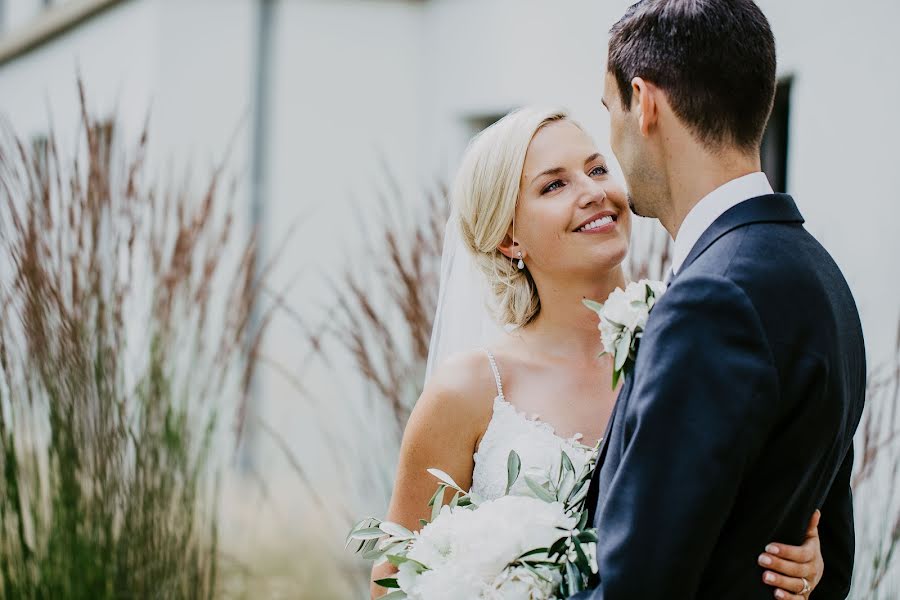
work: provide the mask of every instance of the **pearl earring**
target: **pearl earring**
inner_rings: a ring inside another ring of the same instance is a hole
[[[519,270],[523,270],[525,268],[525,264],[523,260],[523,256],[521,251],[519,251],[518,254],[519,259],[517,265],[517,266]]]

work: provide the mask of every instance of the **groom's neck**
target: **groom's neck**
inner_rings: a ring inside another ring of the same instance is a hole
[[[686,216],[705,196],[730,181],[761,170],[759,152],[749,154],[745,151],[732,148],[728,148],[715,152],[695,143],[687,147],[673,148],[667,153],[667,164],[666,169],[669,205],[666,214],[660,216],[660,221],[674,240],[677,236],[678,232]]]

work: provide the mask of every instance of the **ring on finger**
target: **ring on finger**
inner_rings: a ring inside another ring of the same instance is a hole
[[[803,584],[803,589],[799,593],[801,596],[806,597],[809,595],[812,590],[809,581],[805,578],[801,576],[801,580]]]

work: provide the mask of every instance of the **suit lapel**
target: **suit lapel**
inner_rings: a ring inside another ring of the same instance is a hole
[[[776,223],[803,223],[804,220],[791,196],[784,194],[772,194],[747,200],[736,205],[724,213],[702,234],[689,253],[678,272],[680,273],[699,257],[720,238],[736,228],[755,223],[771,222]]]
[[[602,465],[605,459],[608,448],[608,442],[613,431],[613,427],[618,414],[624,404],[631,387],[634,376],[634,372],[630,372],[626,378],[617,398],[604,435],[598,450],[597,472]]]
[[[624,409],[624,405],[630,392],[632,382],[634,377],[634,372],[628,374],[624,382],[617,398],[603,437],[597,451],[598,455],[591,481],[589,487],[586,503],[592,523],[596,518],[596,512],[599,495],[600,472],[605,462],[609,446],[609,442],[613,432],[614,425],[618,416]]]

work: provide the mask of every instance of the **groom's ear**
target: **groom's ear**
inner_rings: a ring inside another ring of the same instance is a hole
[[[643,136],[647,137],[652,129],[657,123],[659,111],[658,98],[660,90],[654,85],[639,77],[634,77],[631,82],[632,88],[632,110],[636,112],[638,119],[639,128]]]

